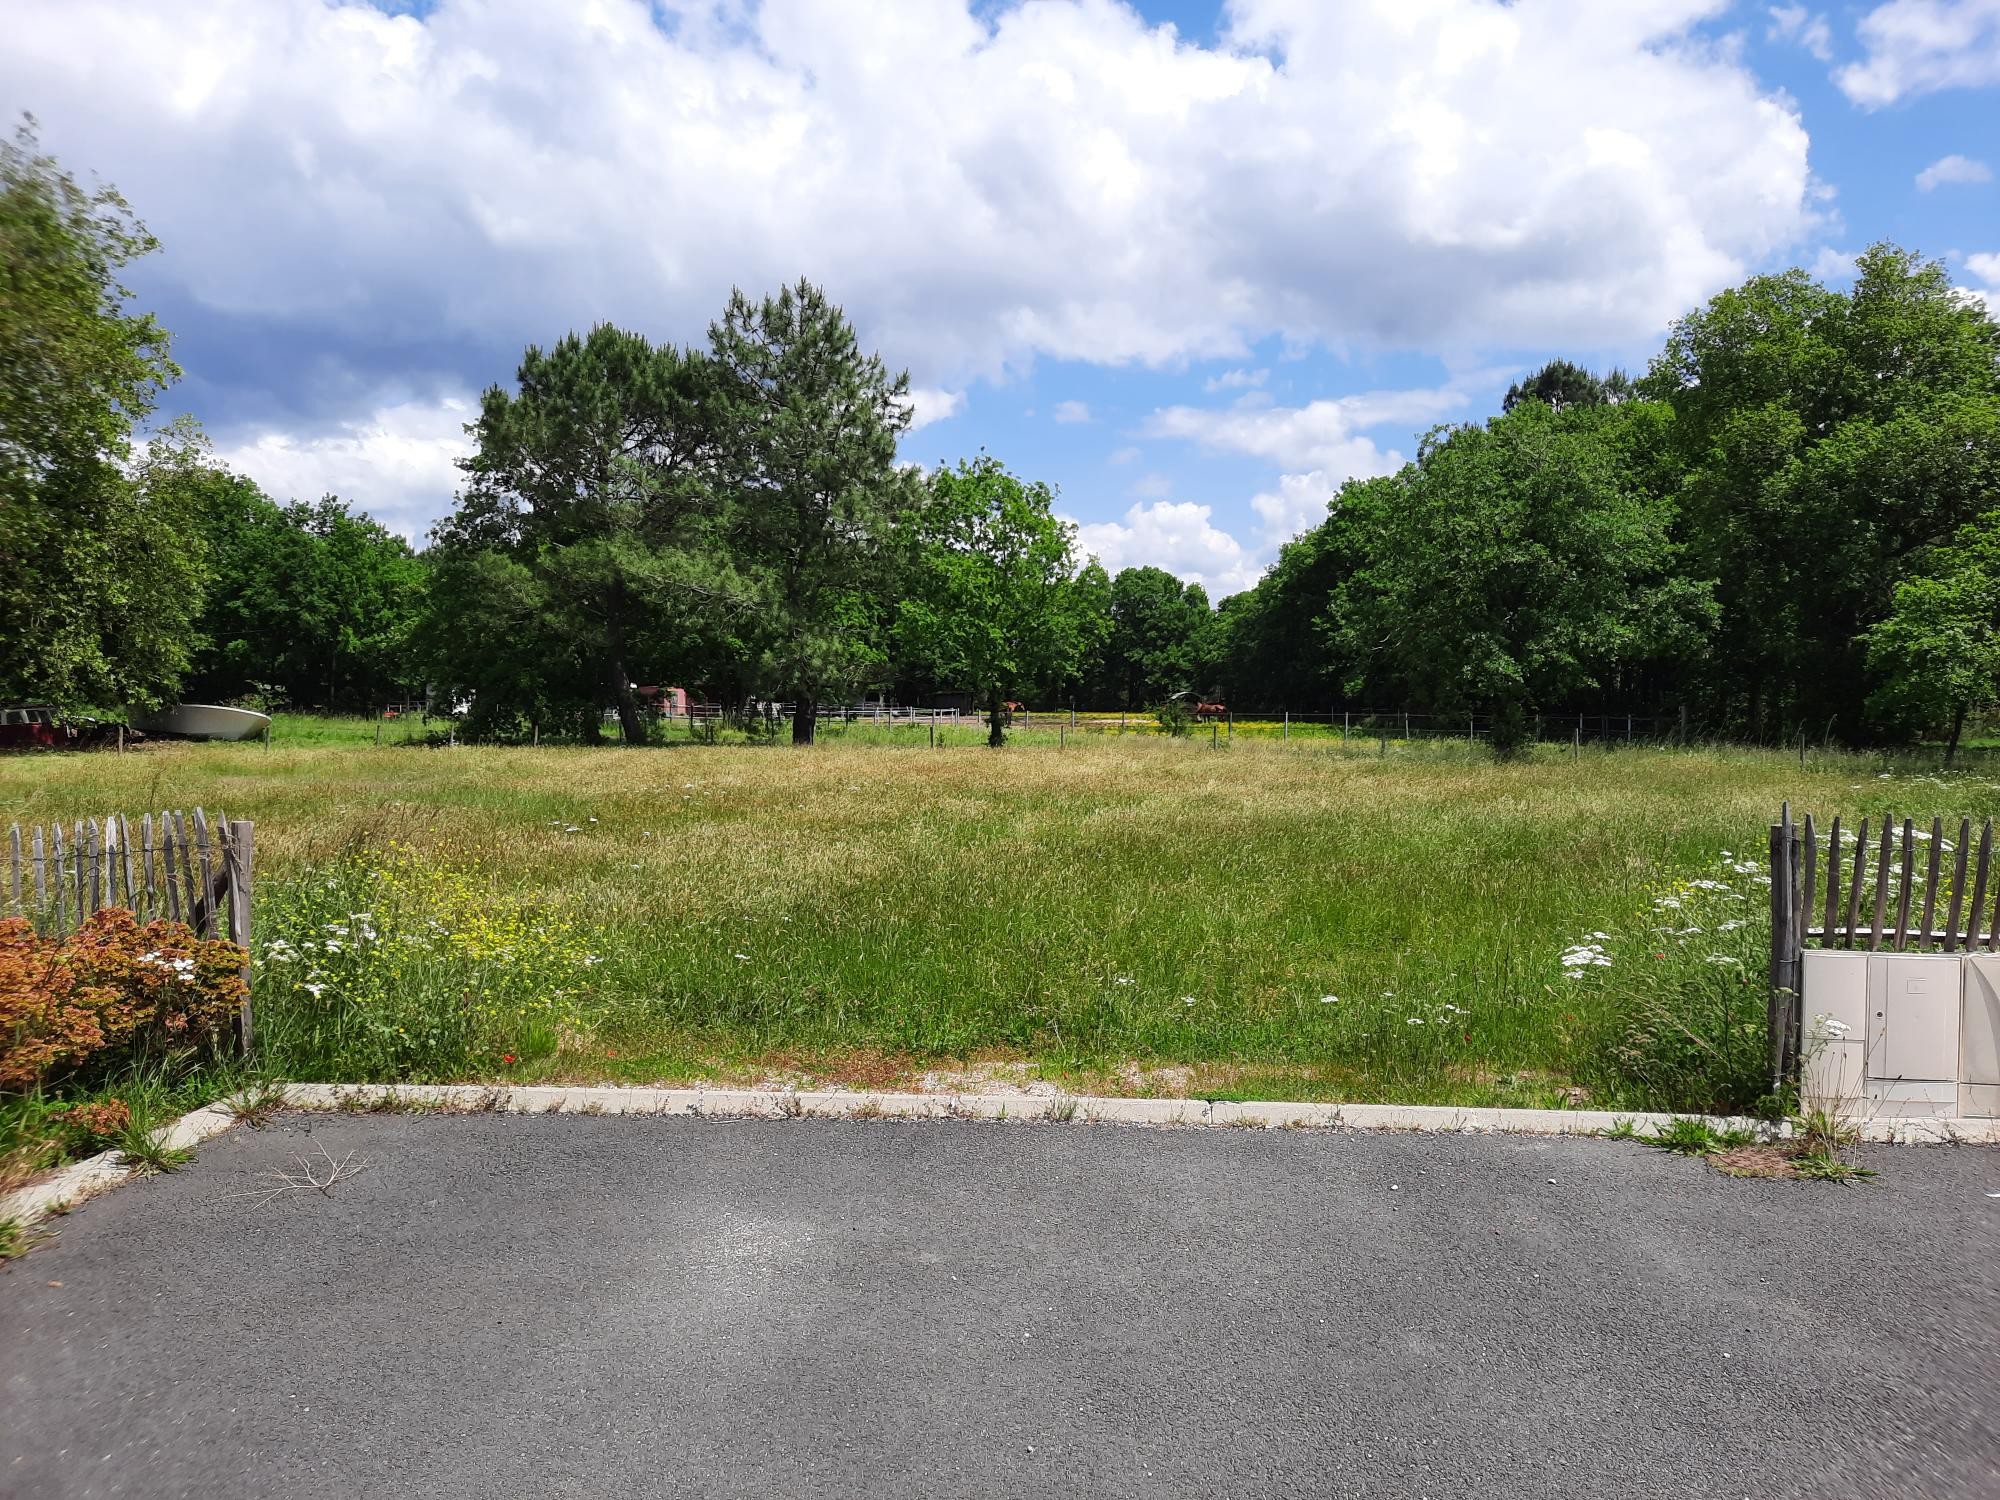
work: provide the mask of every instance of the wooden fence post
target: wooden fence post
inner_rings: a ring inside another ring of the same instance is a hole
[[[1771,825],[1769,847],[1771,928],[1767,1027],[1770,1089],[1775,1093],[1782,1087],[1788,1067],[1790,1020],[1796,988],[1796,945],[1793,933],[1796,894],[1794,880],[1794,835],[1789,803],[1785,803],[1779,823]]]
[[[251,894],[254,852],[254,824],[246,819],[227,824],[229,836],[224,845],[224,856],[228,879],[228,916],[231,939],[246,951],[241,973],[246,987],[236,1023],[236,1042],[240,1055],[248,1055],[253,1043],[253,1021],[250,991]]]

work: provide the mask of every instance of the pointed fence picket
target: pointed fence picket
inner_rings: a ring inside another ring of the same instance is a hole
[[[0,914],[26,917],[40,931],[59,937],[74,931],[95,911],[116,907],[130,909],[141,922],[162,919],[184,922],[203,937],[228,937],[248,951],[251,934],[251,894],[254,860],[254,824],[195,809],[191,812],[144,813],[136,824],[123,813],[28,828],[13,824],[8,834],[6,879],[0,887]],[[253,1026],[247,994],[235,1026],[238,1047],[248,1050]]]

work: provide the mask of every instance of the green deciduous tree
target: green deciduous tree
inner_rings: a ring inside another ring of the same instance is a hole
[[[1876,246],[1861,257],[1852,293],[1831,292],[1800,270],[1757,278],[1723,293],[1677,324],[1643,384],[1675,409],[1671,432],[1691,573],[1716,580],[1721,624],[1702,676],[1712,719],[1763,737],[1834,723],[1858,737],[1866,721],[1862,636],[1886,614],[1896,581],[1925,549],[1942,543],[2000,498],[2000,327],[1953,287],[1945,267],[1891,246]]]
[[[422,685],[410,657],[410,635],[423,598],[424,566],[404,540],[328,495],[315,504],[277,505],[249,480],[213,466],[195,466],[185,476],[200,508],[210,571],[187,688],[197,696],[223,700],[267,692],[299,706],[354,710],[375,706]]]
[[[522,357],[515,392],[489,388],[473,427],[478,449],[463,465],[469,479],[454,514],[436,529],[438,586],[422,634],[425,659],[450,691],[471,694],[484,717],[552,714],[573,721],[595,739],[600,709],[615,709],[627,743],[645,738],[634,682],[669,680],[695,659],[703,629],[740,602],[728,568],[710,542],[717,519],[713,369],[701,353],[654,345],[639,335],[601,324],[585,336],[569,335],[546,351],[532,345]]]
[[[862,354],[849,321],[819,288],[803,281],[755,304],[738,291],[710,333],[721,449],[716,482],[727,514],[732,552],[756,590],[757,608],[744,627],[757,681],[794,702],[793,742],[811,743],[821,698],[846,694],[885,671],[888,604],[900,564],[895,543],[920,501],[921,481],[896,465],[896,441],[910,421],[907,374],[890,375],[879,358]]]
[[[1894,588],[1889,613],[1862,636],[1868,665],[1877,682],[1869,704],[1885,725],[1918,734],[1942,728],[1947,733],[1946,764],[1954,759],[1968,714],[1992,708],[2000,698],[2000,514],[1991,514],[1963,530],[1951,544],[1934,550],[1921,573],[1905,579]]]
[[[199,599],[203,548],[172,477],[188,435],[169,436],[136,477],[127,472],[132,430],[179,372],[167,355],[167,337],[151,315],[130,310],[122,268],[156,244],[113,189],[86,190],[38,149],[30,122],[0,148],[0,642],[0,698],[44,698],[60,706],[154,704],[173,691],[186,661],[189,621]]]
[[[1486,425],[1437,430],[1424,440],[1418,460],[1393,479],[1367,488],[1372,529],[1367,562],[1336,591],[1329,616],[1335,648],[1350,662],[1351,687],[1384,670],[1431,711],[1487,713],[1496,749],[1506,754],[1523,740],[1535,711],[1661,656],[1692,652],[1710,611],[1707,589],[1677,574],[1671,503],[1641,482],[1665,412],[1654,405],[1580,406],[1558,413],[1541,402],[1528,402]]]
[[[1210,658],[1216,647],[1207,592],[1198,584],[1186,584],[1162,568],[1143,566],[1123,569],[1111,579],[1108,600],[1111,627],[1100,663],[1094,697],[1127,709],[1149,706],[1180,692],[1210,689],[1214,665]]]
[[[1044,484],[1023,482],[989,456],[932,474],[923,506],[911,523],[913,558],[894,633],[899,652],[924,663],[933,679],[963,685],[985,701],[989,715],[989,745],[1004,744],[1005,704],[1032,684],[1072,677],[1093,645],[1102,621],[1074,580],[1074,528],[1053,514],[1054,492]]]

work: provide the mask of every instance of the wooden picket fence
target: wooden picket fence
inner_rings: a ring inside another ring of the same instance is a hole
[[[1993,877],[1993,820],[1985,819],[1976,831],[1970,818],[1960,818],[1954,835],[1944,820],[1933,816],[1926,831],[1908,817],[1862,818],[1849,835],[1836,815],[1822,837],[1811,813],[1795,824],[1788,803],[1770,829],[1771,906],[1770,1035],[1772,1087],[1796,1075],[1803,1027],[1802,970],[1806,948],[1952,952],[2000,949],[2000,880]]]
[[[116,906],[131,910],[142,922],[159,919],[184,922],[202,937],[226,936],[247,950],[250,945],[255,825],[196,808],[190,813],[175,811],[144,815],[135,823],[123,814],[27,828],[14,823],[9,834],[5,912],[29,918],[40,931],[60,936],[76,930],[91,913]],[[238,1047],[247,1051],[251,1041],[251,1006],[246,994],[235,1028]]]

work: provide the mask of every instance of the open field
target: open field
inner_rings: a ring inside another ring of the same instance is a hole
[[[1758,859],[1780,800],[1820,813],[1993,813],[2000,803],[1994,775],[1885,771],[1877,759],[1716,750],[1592,750],[1501,767],[1459,745],[1396,752],[1240,738],[1230,748],[1136,736],[988,752],[967,744],[933,753],[905,729],[815,747],[687,746],[625,750],[373,747],[372,724],[299,726],[280,720],[275,747],[164,745],[133,753],[0,760],[7,815],[23,821],[199,804],[257,820],[260,940],[290,933],[319,905],[344,924],[346,889],[327,877],[358,851],[400,845],[403,869],[450,873],[455,911],[486,903],[483,931],[552,931],[550,952],[575,956],[574,975],[524,969],[504,1005],[522,1004],[516,1040],[460,1068],[364,1062],[291,1013],[286,966],[260,955],[260,1015],[276,1066],[299,1077],[459,1071],[482,1076],[640,1081],[797,1076],[886,1084],[953,1067],[1114,1091],[1543,1104],[1578,1086],[1609,1107],[1641,1101],[1604,1058],[1621,1018],[1602,983],[1567,980],[1557,956],[1593,931],[1629,938],[1621,965],[1647,958],[1653,899],[1675,881],[1712,875],[1724,850]],[[413,936],[408,984],[376,974],[390,1007],[440,982]],[[537,1021],[525,990],[555,982],[563,1003]],[[1731,950],[1756,961],[1754,899]],[[418,1022],[397,1012],[391,1041]]]

